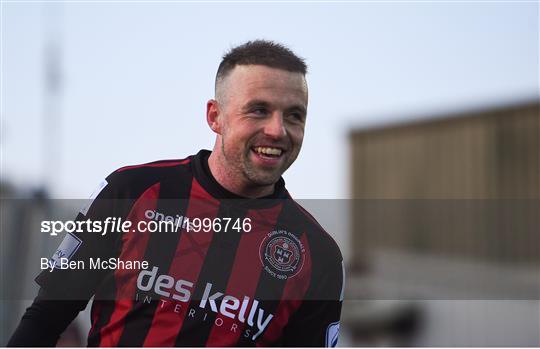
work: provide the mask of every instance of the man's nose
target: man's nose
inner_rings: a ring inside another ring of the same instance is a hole
[[[282,113],[275,111],[272,115],[268,120],[265,126],[264,131],[266,135],[275,138],[280,138],[285,137],[287,133],[284,122]]]

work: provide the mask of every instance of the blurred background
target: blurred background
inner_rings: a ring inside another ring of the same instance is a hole
[[[14,302],[13,294],[35,294],[38,267],[24,261],[51,254],[62,238],[39,235],[36,223],[52,214],[70,219],[72,213],[58,205],[59,199],[86,199],[105,175],[122,166],[164,159],[181,158],[212,146],[214,138],[205,121],[205,103],[213,94],[214,75],[222,55],[233,46],[258,37],[282,42],[308,61],[309,111],[303,150],[294,166],[284,176],[290,193],[309,209],[341,246],[347,268],[346,290],[339,346],[540,346],[540,221],[539,14],[538,2],[311,2],[203,2],[0,2],[1,29],[0,183],[2,202],[0,262],[2,266],[0,344],[5,344],[32,298]],[[83,346],[89,326],[89,306],[62,338],[61,345]],[[14,273],[9,266],[15,262],[23,272]]]

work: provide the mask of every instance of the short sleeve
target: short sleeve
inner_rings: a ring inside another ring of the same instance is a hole
[[[345,274],[343,259],[329,267],[318,282],[312,293],[304,300],[298,310],[291,318],[284,330],[282,339],[280,345],[286,346],[319,347],[335,347],[338,343],[341,310],[343,301]]]
[[[105,276],[107,271],[102,269],[91,268],[90,258],[98,258],[107,259],[114,256],[115,246],[118,235],[113,233],[103,235],[95,230],[92,222],[103,222],[109,217],[114,218],[117,214],[117,202],[114,198],[116,190],[111,175],[100,184],[86,205],[82,207],[74,222],[83,222],[75,231],[67,233],[49,261],[49,267],[41,272],[36,278],[36,282],[47,291],[49,297],[59,300],[87,300],[91,298],[99,284]]]

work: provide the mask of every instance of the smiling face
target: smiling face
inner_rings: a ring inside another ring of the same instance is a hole
[[[308,97],[306,81],[302,74],[260,65],[238,65],[217,85],[216,100],[209,101],[207,107],[207,119],[210,126],[217,134],[216,144],[210,160],[210,167],[218,182],[231,191],[241,194],[258,188],[261,193],[272,192],[273,186],[296,159],[301,148],[304,134]]]

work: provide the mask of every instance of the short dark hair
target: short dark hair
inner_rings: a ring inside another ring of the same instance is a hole
[[[288,48],[282,44],[266,40],[256,40],[254,41],[249,41],[239,46],[233,48],[223,56],[216,75],[216,82],[225,77],[238,65],[261,65],[284,70],[291,72],[297,72],[305,75],[307,72],[307,66],[303,58],[298,57]]]

